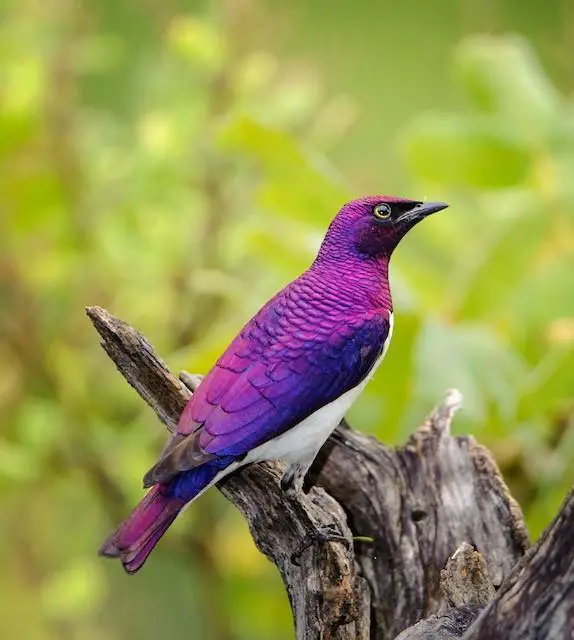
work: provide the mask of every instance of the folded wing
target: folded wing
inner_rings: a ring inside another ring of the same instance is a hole
[[[167,482],[179,473],[199,466],[219,456],[233,456],[239,460],[254,448],[280,435],[361,382],[373,366],[381,353],[388,334],[388,319],[381,314],[365,314],[350,321],[336,316],[310,327],[304,318],[287,318],[275,309],[264,308],[234,341],[201,383],[183,411],[176,433],[157,464],[145,475],[144,486]]]

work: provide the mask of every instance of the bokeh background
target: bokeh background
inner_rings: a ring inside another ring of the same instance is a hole
[[[352,196],[379,192],[448,200],[453,207],[419,226],[400,247],[391,267],[398,322],[387,362],[349,416],[351,424],[390,443],[402,442],[449,386],[459,387],[466,401],[455,425],[459,433],[471,433],[493,450],[536,538],[549,522],[574,479],[574,3],[570,0],[444,0],[440,1],[225,0],[210,3],[179,0],[3,0],[0,25],[0,637],[12,640],[151,640],[160,637],[205,640],[281,640],[293,637],[287,600],[274,568],[255,550],[242,519],[214,490],[181,517],[138,577],[125,577],[119,565],[95,557],[100,542],[141,496],[140,480],[165,439],[162,427],[106,359],[82,309],[89,304],[103,305],[144,332],[173,369],[204,373],[237,330],[270,295],[307,266],[334,211]]]

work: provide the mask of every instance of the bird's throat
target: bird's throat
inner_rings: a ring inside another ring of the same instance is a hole
[[[323,292],[326,299],[332,299],[333,302],[345,307],[352,307],[358,310],[380,310],[386,313],[392,313],[392,300],[388,275],[388,258],[368,261],[341,260],[334,264],[314,264],[302,277],[312,282],[314,287]]]

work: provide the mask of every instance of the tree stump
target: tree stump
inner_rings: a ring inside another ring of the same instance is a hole
[[[278,485],[284,468],[279,462],[251,465],[224,479],[217,487],[244,514],[257,547],[276,565],[283,579],[292,608],[297,639],[304,640],[421,640],[461,638],[471,640],[574,640],[574,493],[570,493],[557,517],[535,547],[531,547],[520,508],[510,494],[490,453],[471,437],[451,437],[450,424],[463,399],[452,389],[403,446],[392,449],[342,423],[324,446],[310,472],[308,493],[288,499]],[[87,313],[102,339],[103,347],[124,377],[172,432],[198,379],[184,372],[176,379],[141,334],[100,307],[88,307]],[[336,530],[346,542],[313,543],[295,561],[293,555],[308,531],[327,526]]]

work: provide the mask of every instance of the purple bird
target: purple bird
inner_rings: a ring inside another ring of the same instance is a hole
[[[403,236],[424,217],[448,207],[446,203],[417,201],[379,195],[356,200],[344,205],[331,223],[315,260],[309,269],[279,292],[247,323],[199,385],[180,416],[177,430],[153,467],[144,476],[144,487],[152,487],[137,507],[101,547],[100,555],[120,558],[127,573],[136,573],[182,509],[215,483],[245,464],[278,458],[288,464],[280,486],[289,493],[302,490],[304,478],[317,453],[374,374],[389,346],[393,324],[393,309],[387,271],[391,254]]]

